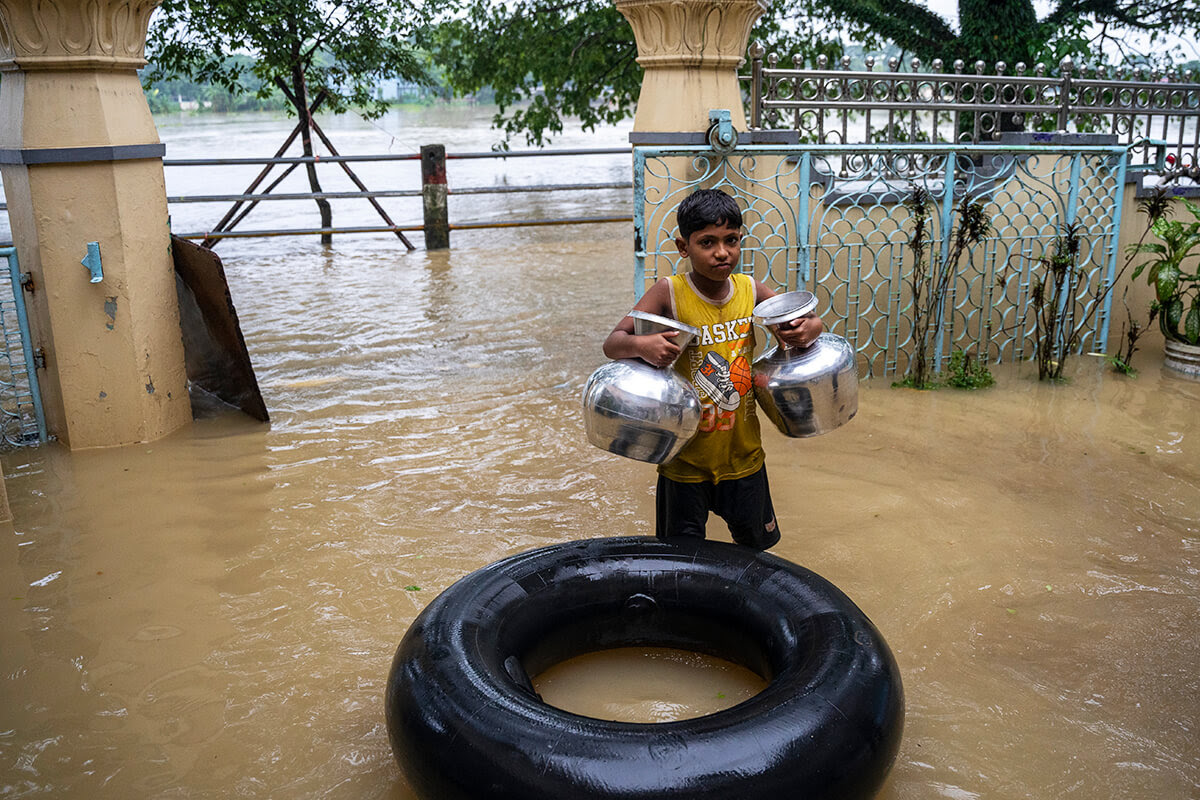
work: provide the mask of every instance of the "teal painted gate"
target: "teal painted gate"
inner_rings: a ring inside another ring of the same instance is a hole
[[[680,262],[674,246],[674,208],[696,188],[720,188],[737,197],[746,222],[741,268],[778,289],[806,288],[817,294],[826,328],[852,341],[864,375],[903,375],[912,346],[912,213],[903,203],[916,186],[926,191],[934,203],[931,225],[933,263],[954,271],[934,344],[936,370],[944,366],[954,350],[965,350],[994,362],[1028,359],[1034,355],[1035,323],[1029,310],[1042,259],[1048,258],[1068,225],[1074,228],[1081,244],[1075,314],[1087,324],[1080,343],[1083,350],[1104,349],[1111,317],[1111,285],[1118,268],[1118,242],[1126,178],[1127,146],[873,145],[745,145],[723,155],[706,146],[634,147],[635,293],[638,297],[656,278],[673,273]],[[964,197],[983,204],[992,225],[992,233],[954,264],[948,264],[957,207]]]
[[[37,375],[37,354],[33,346],[23,293],[27,278],[21,272],[15,248],[1,247],[0,254],[7,261],[9,281],[0,280],[0,335],[4,343],[0,351],[0,434],[6,447],[40,445],[48,440]]]

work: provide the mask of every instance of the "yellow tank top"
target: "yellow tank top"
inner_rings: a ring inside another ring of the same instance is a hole
[[[672,311],[675,318],[700,329],[701,333],[676,362],[675,367],[698,391],[703,408],[698,433],[673,460],[658,467],[659,473],[673,480],[688,483],[707,481],[715,482],[745,477],[757,471],[765,461],[751,380],[751,363],[755,341],[752,313],[755,299],[755,285],[750,275],[736,274],[731,276],[733,290],[723,302],[717,303],[705,298],[693,287],[687,273],[670,277]]]

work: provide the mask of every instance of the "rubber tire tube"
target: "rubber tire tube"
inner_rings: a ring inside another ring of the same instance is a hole
[[[610,800],[778,798],[868,799],[878,791],[898,751],[904,716],[903,692],[896,662],[876,627],[841,591],[815,573],[772,555],[728,543],[688,538],[661,541],[653,538],[619,537],[566,543],[511,556],[470,574],[446,589],[419,614],[402,639],[392,663],[385,696],[388,732],[394,756],[420,800]],[[763,691],[731,708],[697,718],[665,723],[614,722],[581,716],[546,705],[536,694],[528,676],[582,653],[623,646],[671,647],[713,655],[743,665],[768,680]]]

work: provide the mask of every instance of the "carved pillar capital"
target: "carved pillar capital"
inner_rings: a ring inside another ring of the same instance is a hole
[[[615,6],[633,27],[638,47],[638,63],[646,69],[666,67],[696,67],[737,69],[743,61],[751,29],[759,17],[769,8],[770,0],[615,0]]]
[[[0,0],[0,70],[39,70],[88,69],[92,70],[137,69],[145,64],[144,51],[150,15],[162,0]]]

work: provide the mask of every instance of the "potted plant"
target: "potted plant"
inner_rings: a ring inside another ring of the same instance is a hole
[[[1200,379],[1200,252],[1196,249],[1200,242],[1200,206],[1184,198],[1177,198],[1196,219],[1188,223],[1162,215],[1155,218],[1150,230],[1160,241],[1139,243],[1131,248],[1132,252],[1153,254],[1154,258],[1138,266],[1133,273],[1134,279],[1146,271],[1148,281],[1156,293],[1150,309],[1150,322],[1157,318],[1166,341],[1165,364],[1170,368]]]

